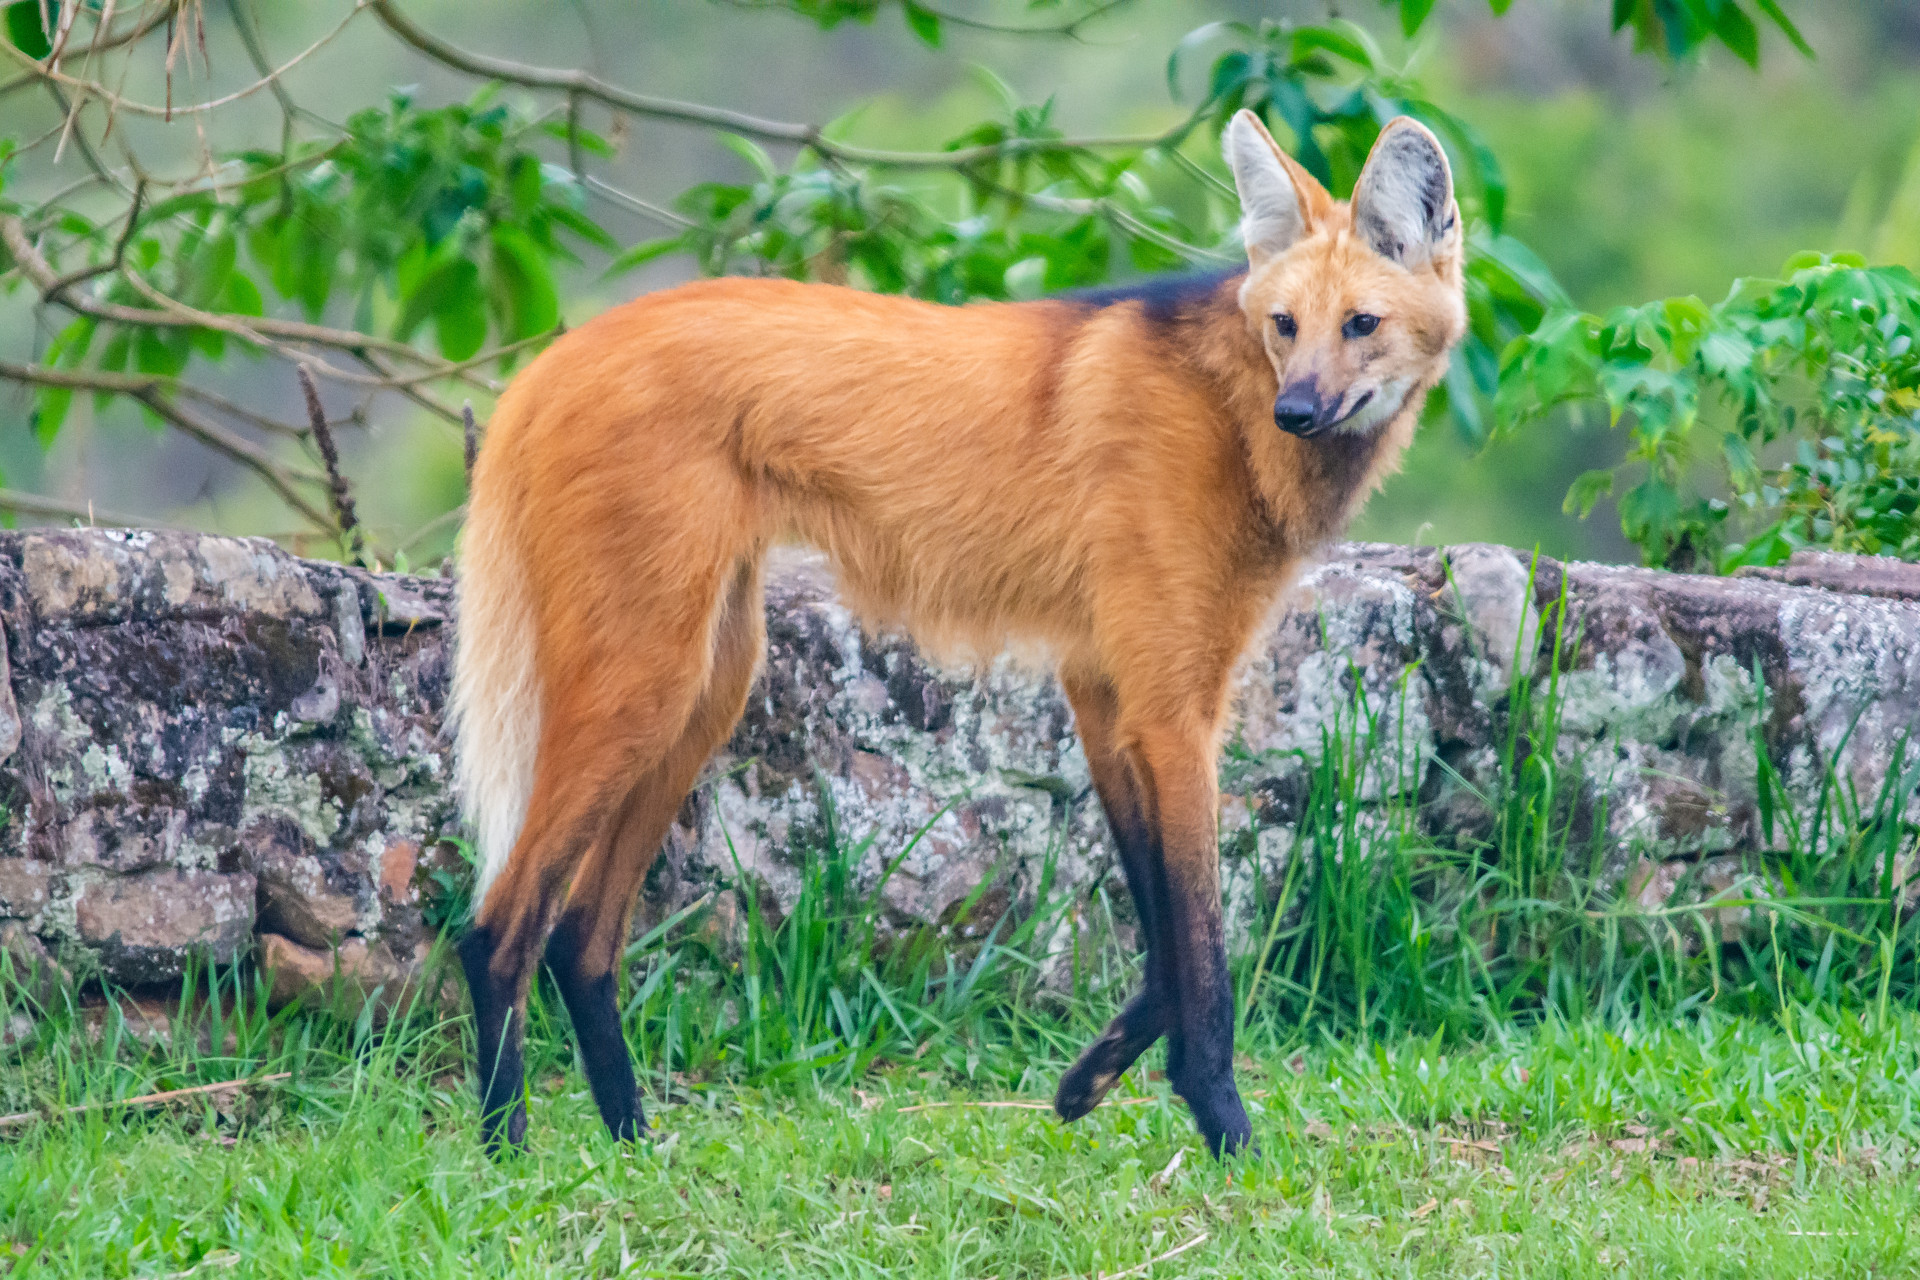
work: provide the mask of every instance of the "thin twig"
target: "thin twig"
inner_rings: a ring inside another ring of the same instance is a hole
[[[174,394],[196,401],[215,411],[236,418],[264,431],[294,439],[304,439],[308,433],[305,427],[290,424],[262,415],[220,395],[179,378],[161,374],[129,374],[83,369],[62,369],[50,366],[26,365],[0,360],[0,378],[30,384],[134,396]],[[317,474],[296,469],[291,473],[303,479],[319,479]]]
[[[128,190],[125,184],[114,177],[82,130],[76,130],[73,139],[88,167],[103,181],[124,191]],[[63,113],[72,113],[74,105],[62,91],[59,85],[50,80],[42,80],[46,88]],[[0,39],[0,49],[12,53],[16,52],[9,43]]]
[[[698,225],[695,221],[610,184],[594,175],[587,175],[584,182],[588,190],[621,206],[669,226],[688,228]]]
[[[91,501],[83,503],[70,502],[12,489],[0,488],[0,509],[31,516],[85,521],[89,525],[137,528],[185,528],[179,525],[148,517],[130,515],[96,507]]]
[[[308,412],[311,430],[322,459],[328,479],[330,494],[344,551],[351,558],[357,556],[363,542],[350,489],[341,469],[338,451],[313,376],[305,365],[296,365],[296,375],[301,387]]]
[[[352,352],[356,361],[373,371],[374,377],[363,379],[369,385],[393,390],[451,424],[460,421],[457,410],[432,396],[423,388],[422,383],[433,379],[411,379],[402,377],[378,355],[369,351]],[[461,379],[471,384],[478,383],[488,390],[499,390],[487,380],[463,374]]]
[[[241,0],[228,0],[228,6],[236,30],[250,59],[261,76],[271,79],[271,90],[279,104],[282,115],[282,154],[290,149],[293,124],[299,109],[277,74],[273,72],[272,65],[267,56],[252,14]]]
[[[325,477],[302,468],[289,468],[261,446],[204,417],[167,396],[161,380],[122,375],[88,374],[0,362],[0,377],[37,384],[112,389],[135,400],[183,432],[256,472],[286,503],[321,529],[333,528],[333,519],[296,489],[297,481],[324,482]],[[121,384],[107,388],[104,381],[111,377]]]
[[[138,181],[135,186],[124,226],[115,244],[111,258],[106,262],[70,271],[58,277],[42,291],[44,296],[62,294],[71,288],[92,278],[119,270],[124,262],[125,252],[138,227],[140,214],[143,210],[147,185],[145,181]]]
[[[157,105],[131,100],[95,81],[68,75],[32,58],[6,41],[0,41],[0,50],[34,74],[52,84],[66,85],[106,102],[110,109],[169,121],[176,116],[202,114],[230,105],[278,82],[281,77],[334,40],[371,0],[359,0],[341,22],[307,48],[269,74],[240,89],[212,100],[183,106]]]
[[[1097,1272],[1097,1280],[1123,1280],[1143,1274],[1159,1263],[1167,1261],[1203,1244],[1211,1237],[1206,1231],[1166,1252],[1151,1258],[1145,1262],[1124,1271],[1109,1274]]]
[[[469,492],[471,491],[474,471],[478,453],[479,443],[478,430],[472,403],[469,399],[463,403],[462,409],[465,476]]]
[[[281,1072],[262,1076],[248,1077],[123,1099],[101,1101],[79,1104],[56,1110],[53,1115],[68,1115],[117,1107],[158,1105],[190,1096],[274,1084],[290,1079],[292,1072]],[[37,1110],[0,1116],[0,1128],[14,1127],[45,1118],[46,1114]]]
[[[437,516],[415,530],[396,546],[396,552],[410,552],[413,548],[450,525],[456,524],[465,518],[468,509],[465,503]]]
[[[166,21],[171,9],[165,5],[151,5],[132,27],[116,35],[109,35],[102,39],[101,32],[111,24],[111,11],[103,13],[103,21],[89,49],[89,55],[114,49],[139,40]],[[35,70],[24,73],[0,85],[0,98],[17,90],[42,81],[37,65]]]
[[[380,351],[444,372],[447,363],[400,342],[355,331],[337,329],[295,321],[202,311],[166,297],[138,276],[127,272],[128,282],[161,305],[153,309],[105,302],[65,289],[53,292],[59,278],[31,241],[21,220],[15,215],[0,215],[0,241],[41,293],[43,301],[56,303],[77,312],[117,323],[170,328],[205,328],[230,333],[264,349],[273,349],[272,338],[351,352]]]

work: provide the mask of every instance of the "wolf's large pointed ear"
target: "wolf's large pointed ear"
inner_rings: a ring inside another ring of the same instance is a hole
[[[1317,181],[1279,148],[1253,111],[1242,110],[1231,119],[1223,136],[1223,151],[1234,177],[1242,209],[1242,237],[1251,262],[1256,266],[1281,254],[1310,232],[1331,199]]]
[[[1458,218],[1449,163],[1436,137],[1416,120],[1404,116],[1391,120],[1379,135],[1357,182],[1351,204],[1353,228],[1376,253],[1412,270],[1423,265],[1456,236]]]

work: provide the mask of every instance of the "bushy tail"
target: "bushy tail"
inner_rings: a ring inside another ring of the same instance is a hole
[[[458,584],[458,623],[451,704],[456,726],[457,774],[463,812],[477,843],[479,870],[473,899],[476,913],[493,881],[504,868],[524,822],[533,785],[541,723],[541,698],[535,652],[534,616],[524,560],[509,520],[476,501],[465,526]]]

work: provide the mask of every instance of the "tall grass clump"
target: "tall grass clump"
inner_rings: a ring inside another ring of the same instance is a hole
[[[1910,814],[1920,786],[1920,753],[1901,740],[1878,790],[1864,798],[1828,757],[1811,810],[1797,809],[1766,741],[1764,702],[1751,729],[1762,840],[1742,855],[1744,871],[1732,887],[1710,895],[1689,875],[1666,905],[1644,907],[1633,897],[1632,849],[1619,849],[1608,831],[1605,789],[1567,766],[1559,751],[1568,673],[1577,655],[1562,594],[1544,672],[1533,674],[1517,650],[1491,777],[1471,781],[1438,760],[1431,764],[1481,809],[1484,821],[1437,833],[1422,821],[1421,766],[1395,714],[1359,688],[1320,736],[1318,753],[1298,753],[1306,773],[1305,797],[1283,868],[1272,877],[1254,860],[1255,896],[1265,910],[1236,961],[1244,1029],[1257,1041],[1288,1044],[1308,1030],[1332,1034],[1485,1036],[1515,1024],[1554,1020],[1666,1018],[1704,1005],[1762,1017],[1810,1004],[1879,1012],[1920,999],[1920,917],[1903,898],[1917,842]]]
[[[982,883],[938,925],[889,929],[884,891],[933,822],[919,830],[863,888],[859,871],[873,860],[875,835],[851,839],[841,830],[828,788],[821,786],[824,832],[801,850],[797,891],[783,913],[756,878],[739,867],[721,890],[732,894],[735,929],[726,929],[710,894],[647,931],[627,951],[629,985],[621,1016],[643,1072],[669,1091],[675,1075],[769,1084],[804,1079],[842,1084],[883,1064],[912,1062],[968,1079],[1016,1085],[1027,1071],[1032,1042],[1057,1020],[1044,984],[1045,947],[1072,903],[1056,890],[1052,855],[1041,866],[1028,909],[984,912],[992,883]],[[564,1028],[551,1022],[557,1001],[547,1000],[549,1028],[556,1040]]]

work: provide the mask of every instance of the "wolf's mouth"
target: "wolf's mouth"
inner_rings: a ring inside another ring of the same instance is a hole
[[[1374,398],[1374,391],[1370,390],[1361,395],[1350,409],[1338,419],[1316,422],[1309,427],[1297,430],[1283,427],[1302,440],[1315,440],[1339,431],[1356,417]]]
[[[1340,419],[1341,423],[1348,422],[1358,415],[1371,401],[1375,395],[1374,391],[1370,390],[1362,394],[1348,412]]]

